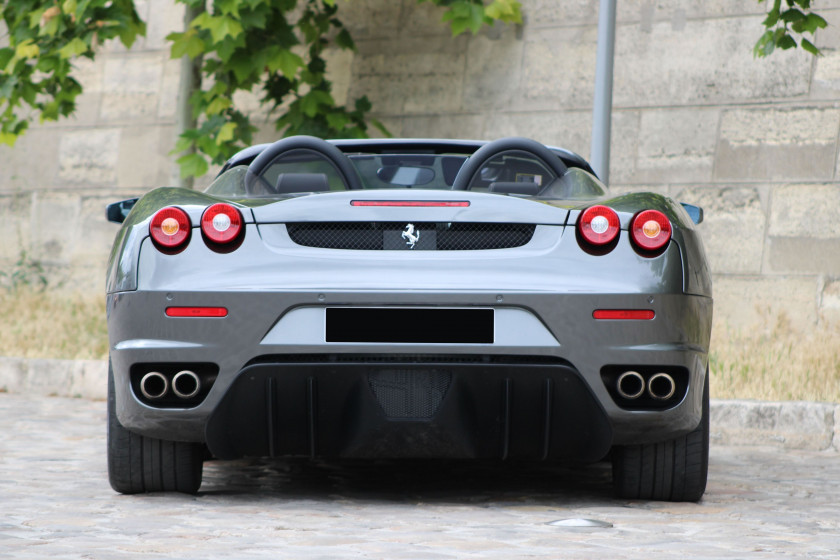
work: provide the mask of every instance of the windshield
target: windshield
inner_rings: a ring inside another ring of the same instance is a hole
[[[243,198],[248,197],[283,197],[322,192],[345,191],[347,187],[341,173],[329,159],[316,151],[304,149],[294,149],[280,155],[261,169],[255,170],[243,165],[230,168],[213,182],[204,192],[218,196]],[[537,157],[525,151],[511,150],[493,156],[480,168],[467,185],[467,190],[544,199],[590,199],[606,194],[606,187],[592,175],[581,169],[571,168],[560,178]],[[414,188],[451,190],[459,171],[468,157],[462,154],[426,154],[420,153],[382,154],[346,153],[356,171],[364,189],[407,189]]]

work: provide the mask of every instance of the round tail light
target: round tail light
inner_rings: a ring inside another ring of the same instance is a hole
[[[217,203],[207,208],[204,212],[201,219],[201,229],[205,236],[212,242],[222,244],[230,243],[238,238],[242,230],[243,224],[243,219],[241,214],[238,209],[228,204],[222,203]]]
[[[152,238],[159,246],[169,250],[178,248],[185,244],[188,240],[191,229],[191,223],[189,217],[186,212],[176,207],[167,207],[160,210],[154,215],[150,224],[150,234]]]
[[[664,247],[670,241],[672,228],[669,220],[663,213],[655,210],[646,210],[637,214],[634,218],[631,225],[631,236],[636,246],[644,250],[651,251],[655,251]]]
[[[589,243],[596,246],[604,246],[614,241],[618,235],[620,228],[620,221],[616,212],[607,206],[597,205],[588,208],[582,213],[578,222],[578,228],[581,236]]]

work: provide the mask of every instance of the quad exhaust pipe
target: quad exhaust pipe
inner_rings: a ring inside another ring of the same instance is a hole
[[[165,396],[169,388],[169,381],[162,373],[153,371],[148,373],[143,376],[140,382],[140,388],[143,396],[150,400],[156,400]]]
[[[189,370],[183,370],[175,375],[172,381],[172,389],[175,395],[183,399],[188,399],[196,396],[199,392],[201,388],[201,382],[198,376],[193,372]]]
[[[672,376],[666,373],[656,373],[647,380],[639,373],[634,371],[626,371],[619,376],[616,382],[616,389],[621,397],[628,400],[634,400],[639,398],[644,395],[646,390],[648,395],[655,400],[664,401],[670,399],[676,393],[676,384]]]
[[[648,392],[650,396],[657,400],[666,401],[673,396],[676,390],[675,380],[669,375],[665,373],[658,373],[653,375],[648,382]]]
[[[170,388],[176,397],[183,399],[190,399],[198,395],[201,390],[201,381],[197,374],[189,370],[184,370],[177,373],[172,379],[171,386],[168,377],[159,372],[153,371],[145,374],[141,379],[140,384],[140,390],[143,396],[152,401],[161,399],[169,393]]]

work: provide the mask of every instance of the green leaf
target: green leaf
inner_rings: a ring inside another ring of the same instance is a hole
[[[15,57],[22,59],[26,59],[37,58],[40,54],[40,49],[38,45],[33,43],[34,40],[28,39],[16,45],[15,52]]]
[[[772,27],[776,25],[780,18],[780,13],[778,9],[774,8],[769,11],[766,18],[762,23],[765,27]]]
[[[228,122],[223,125],[219,131],[219,132],[215,140],[219,143],[223,143],[228,142],[234,139],[234,134],[237,128],[236,124],[232,122]]]
[[[813,13],[809,13],[806,19],[805,25],[805,29],[810,32],[813,33],[818,29],[824,28],[828,25],[826,20],[817,14]]]
[[[802,48],[815,56],[822,56],[821,51],[812,43],[807,39],[802,37],[801,44]]]
[[[77,37],[73,39],[58,51],[61,59],[68,59],[77,56],[88,51],[89,45],[83,40]]]
[[[305,64],[302,58],[288,49],[281,49],[278,53],[273,56],[268,62],[269,71],[274,72],[280,70],[285,77],[289,79],[294,79],[298,69]]]
[[[210,103],[207,107],[205,111],[208,115],[216,115],[221,113],[230,107],[232,103],[231,99],[227,97],[221,96],[216,96]]]
[[[350,122],[350,118],[343,112],[334,112],[327,114],[326,118],[329,126],[333,129],[337,131],[341,130]]]
[[[790,23],[806,19],[806,15],[799,10],[794,8],[790,8],[792,9],[787,10],[781,14],[780,19],[785,22]]]
[[[777,46],[782,49],[785,50],[798,46],[796,42],[791,35],[785,34],[781,39],[777,41]]]
[[[350,34],[347,30],[343,28],[336,36],[335,41],[337,46],[343,49],[355,50],[355,44]]]
[[[17,138],[18,140],[18,135],[12,133],[6,132],[0,132],[0,143],[5,144],[11,147],[15,145]]]
[[[206,47],[204,42],[194,28],[190,28],[185,33],[171,33],[165,38],[172,42],[171,51],[171,58],[176,59],[186,56],[193,59],[200,55],[204,54]]]
[[[192,21],[192,25],[199,28],[208,30],[210,33],[214,42],[219,43],[223,41],[226,37],[236,38],[243,33],[243,28],[240,22],[228,16],[223,15],[219,16],[213,16],[208,12],[204,12]]]
[[[203,175],[208,171],[209,167],[206,161],[202,155],[196,153],[183,156],[176,160],[180,167],[180,174],[181,178],[194,177],[198,177]]]

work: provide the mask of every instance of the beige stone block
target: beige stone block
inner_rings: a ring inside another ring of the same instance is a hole
[[[815,69],[812,84],[812,95],[815,97],[825,97],[836,99],[840,93],[840,50],[830,51],[826,49],[822,57],[817,58],[815,62]]]
[[[640,181],[637,171],[637,161],[640,139],[641,116],[639,111],[627,110],[615,110],[612,115],[610,163],[610,184],[635,183]],[[583,154],[589,154],[590,150],[588,145]],[[591,122],[582,126],[591,129]]]
[[[332,96],[338,106],[350,103],[352,108],[353,100],[348,100],[348,93],[351,85],[354,51],[335,49],[329,49],[322,54],[326,62],[327,70],[326,76],[328,80],[332,82]]]
[[[119,157],[116,170],[116,184],[121,188],[133,188],[143,191],[162,186],[174,186],[169,182],[168,168],[175,161],[175,156],[169,156],[168,152],[173,149],[176,140],[174,126],[137,126],[122,131],[119,146]]]
[[[794,276],[788,277],[735,276],[715,275],[713,279],[714,287],[715,322],[716,326],[747,330],[768,328],[768,321],[781,314],[785,315],[794,329],[803,332],[812,330],[817,321],[817,277]]]
[[[768,235],[772,237],[806,237],[818,239],[833,240],[838,242],[838,252],[840,252],[840,222],[837,218],[837,210],[840,206],[840,184],[827,184],[825,185],[787,185],[775,187],[772,191],[772,197]]]
[[[100,117],[106,121],[130,120],[134,122],[156,118],[164,64],[167,58],[163,53],[153,52],[110,57],[106,60],[103,81],[104,92],[101,106]]]
[[[526,19],[528,28],[547,26],[567,26],[585,24],[597,24],[599,4],[599,0],[571,0],[558,2],[557,0],[521,0],[523,15]]]
[[[762,254],[764,244],[766,219],[758,190],[752,187],[696,187],[680,189],[674,196],[676,200],[700,206],[704,211],[704,221],[699,227],[712,271],[717,274],[757,274],[761,272]]]
[[[514,104],[518,108],[532,110],[564,110],[585,109],[591,111],[594,93],[594,84],[597,30],[595,26],[559,29],[555,28],[531,29],[525,34],[525,40],[519,101]]]
[[[345,5],[339,4],[339,17],[356,41],[392,37],[398,36],[402,29],[402,15],[404,2],[399,1],[363,0],[355,0]],[[425,9],[416,9],[411,13],[417,18],[423,17],[423,14],[432,10],[433,6],[426,6]]]
[[[546,144],[588,154],[589,150],[591,122],[591,113],[580,111],[534,111],[519,113],[492,113],[486,117],[483,137],[489,140],[512,136],[520,136],[530,138]]]
[[[742,110],[725,111],[722,116],[715,174],[717,178],[728,179],[831,179],[835,162],[837,130],[840,126],[840,110],[821,108]]]
[[[0,195],[0,236],[4,241],[0,246],[0,261],[4,261],[12,265],[18,260],[22,253],[29,248],[29,222],[31,214],[31,204],[32,196],[25,193]]]
[[[499,37],[495,39],[480,35],[470,39],[467,54],[463,104],[465,109],[472,111],[492,109],[507,109],[511,108],[519,90],[520,84],[520,71],[524,42],[517,38],[513,28],[509,28]]]
[[[836,405],[827,403],[797,402],[723,401],[716,401],[710,408],[710,422],[715,442],[724,445],[769,445],[787,449],[825,450],[831,448],[835,430],[834,411]]]
[[[636,23],[642,25],[649,25],[656,21],[670,22],[676,28],[688,18],[694,19],[717,18],[728,16],[756,15],[766,13],[764,7],[760,4],[751,0],[708,0],[704,2],[661,0],[623,0],[617,3],[617,18],[619,22]]]
[[[819,300],[819,306],[820,320],[830,325],[835,325],[840,326],[840,279],[832,279],[825,282]],[[840,423],[840,416],[838,416],[838,423]],[[840,444],[840,439],[837,443]]]
[[[708,182],[711,178],[713,166],[718,123],[720,112],[714,109],[677,109],[673,110],[649,110],[641,111],[638,151],[634,180],[652,182]]]
[[[100,196],[84,196],[80,198],[78,218],[75,222],[77,230],[72,236],[80,241],[74,245],[68,253],[75,270],[79,271],[81,267],[74,265],[95,263],[94,267],[98,270],[102,270],[102,279],[104,279],[104,266],[107,262],[114,239],[118,232],[120,226],[107,221],[105,214],[105,209],[108,204],[121,200],[125,197],[115,194],[108,194]],[[144,194],[139,191],[137,195]]]
[[[420,3],[414,0],[398,2],[392,2],[396,4],[402,3],[402,9],[398,23],[392,22],[388,24],[390,28],[382,31],[394,34],[391,36],[436,36],[451,37],[451,28],[448,22],[443,22],[442,19],[446,11],[443,6],[438,6],[430,2]],[[383,3],[381,1],[375,4],[381,7]]]
[[[388,41],[374,41],[361,43],[353,61],[354,78],[350,91],[350,98],[355,99],[364,95],[368,96],[378,114],[398,115],[415,113],[434,114],[459,112],[461,107],[466,44],[467,37],[452,40],[447,39]]]
[[[160,90],[158,98],[157,115],[159,119],[175,120],[177,108],[180,82],[180,71],[181,65],[180,60],[168,60],[164,63],[162,76],[160,84]]]
[[[170,42],[165,39],[168,34],[175,32],[183,32],[184,28],[183,18],[185,13],[183,4],[166,0],[149,0],[150,7],[146,21],[147,25],[147,31],[143,47],[149,50],[162,50],[168,53],[171,46]]]
[[[616,45],[614,101],[617,106],[667,106],[795,97],[807,94],[810,75],[810,55],[801,50],[773,53],[772,62],[752,58],[752,47],[758,33],[759,24],[751,18],[686,20],[684,26],[676,27],[670,22],[652,22],[648,31],[639,25],[620,25],[617,30]]]
[[[0,146],[0,192],[14,192],[50,188],[55,186],[59,165],[60,140],[65,133],[55,129],[49,129],[35,126],[18,139],[14,147],[4,145]]]
[[[62,133],[58,153],[58,179],[63,182],[71,184],[98,185],[113,185],[116,179],[116,170],[118,161],[121,130],[110,128],[108,129],[90,129]]]
[[[72,193],[38,193],[33,199],[30,226],[30,236],[32,244],[32,257],[49,265],[66,266],[71,254],[78,242],[78,235],[80,230],[79,219],[81,204],[79,195]]]
[[[443,116],[407,116],[402,119],[401,136],[412,138],[441,138],[464,139],[483,139],[484,117],[479,115],[447,115]]]
[[[768,237],[765,255],[765,264],[764,271],[770,273],[819,274],[840,275],[840,237],[832,239],[795,238],[789,237]]]

